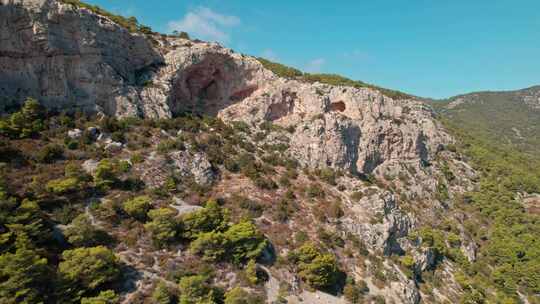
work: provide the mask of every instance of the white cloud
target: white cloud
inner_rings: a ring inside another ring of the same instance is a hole
[[[219,14],[209,8],[201,6],[187,13],[182,19],[175,21],[171,21],[168,25],[169,31],[184,31],[197,38],[213,41],[224,42],[230,42],[230,36],[227,30],[240,24],[240,20],[237,16]]]
[[[278,60],[278,56],[277,55],[274,51],[270,49],[266,49],[261,53],[261,57],[272,61],[276,61]]]
[[[306,67],[305,65],[305,70],[308,72],[312,73],[316,73],[321,72],[322,68],[326,62],[324,58],[317,58],[307,63]]]

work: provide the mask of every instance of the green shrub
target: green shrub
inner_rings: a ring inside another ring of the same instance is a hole
[[[267,246],[267,242],[263,235],[258,230],[252,222],[244,221],[232,226],[224,232],[217,232],[215,231],[200,233],[195,241],[192,242],[190,248],[193,253],[201,256],[209,261],[214,261],[227,260],[236,264],[240,264],[259,257]]]
[[[40,149],[36,155],[36,161],[42,163],[51,163],[63,157],[64,150],[62,146],[55,144],[49,144]]]
[[[94,290],[108,283],[114,282],[118,278],[120,273],[118,267],[119,260],[112,251],[102,246],[87,248],[79,248],[71,250],[67,250],[62,253],[62,260],[58,266],[59,273],[63,279],[77,287],[79,286],[87,290]]]
[[[138,196],[124,202],[123,204],[123,208],[126,213],[132,217],[138,220],[143,221],[147,218],[147,214],[151,207],[151,201],[150,197],[146,196]]]
[[[212,262],[220,261],[225,258],[226,250],[227,245],[228,247],[228,242],[222,232],[211,232],[199,233],[198,236],[190,245],[190,251],[194,254],[201,256],[205,261]]]
[[[236,287],[225,293],[225,299],[224,304],[262,304],[264,303],[264,299],[262,297],[254,295],[248,292],[242,288],[240,287]]]
[[[428,227],[424,227],[419,230],[419,235],[422,241],[422,245],[431,248],[435,250],[435,254],[441,256],[447,256],[447,249],[445,241],[444,234],[439,230]]]
[[[117,173],[117,169],[116,171],[115,165],[112,160],[106,159],[102,159],[99,163],[96,169],[94,179],[96,186],[102,188],[107,189],[111,187],[118,182]]]
[[[207,277],[200,275],[194,275],[192,276],[188,276],[181,278],[179,283],[179,287],[181,295],[180,297],[179,304],[210,304],[217,303],[220,295],[216,291],[210,284]]]
[[[44,115],[44,110],[37,100],[31,98],[27,98],[21,110],[11,115],[8,119],[0,121],[0,134],[13,138],[25,138],[34,136],[44,129],[44,125],[43,121]]]
[[[232,197],[232,198],[239,207],[244,210],[247,211],[247,215],[252,218],[258,218],[258,217],[262,216],[264,209],[264,205],[261,204],[257,202],[246,197],[236,195]]]
[[[127,18],[119,15],[115,15],[105,10],[98,6],[85,3],[78,0],[61,0],[63,3],[70,4],[76,7],[85,8],[99,15],[105,16],[113,21],[122,27],[133,33],[138,32],[145,34],[151,34],[152,32],[151,28],[147,26],[139,24],[135,17],[129,17]]]
[[[179,140],[178,140],[167,139],[160,142],[157,147],[157,151],[163,154],[165,154],[171,151],[180,150],[185,150],[185,147],[183,143]]]
[[[281,199],[276,206],[275,219],[280,222],[287,222],[295,211],[290,201],[286,199]]]
[[[47,259],[40,256],[37,251],[32,249],[32,245],[26,235],[17,235],[16,246],[15,252],[6,252],[0,255],[0,290],[0,299],[6,303],[43,303],[47,296],[46,287],[49,282],[51,274],[49,272],[47,265]]]
[[[79,146],[79,142],[75,140],[67,140],[65,143],[66,147],[70,150],[77,150]]]
[[[272,178],[257,176],[253,181],[256,186],[261,189],[269,190],[273,190],[278,188],[277,184],[271,179]]]
[[[342,274],[338,266],[336,257],[331,254],[325,254],[321,253],[321,250],[311,243],[306,243],[291,255],[294,255],[293,261],[297,265],[299,277],[314,289],[325,290],[334,288],[338,282],[339,279]]]
[[[152,294],[151,298],[154,304],[173,304],[173,298],[166,284],[162,282],[159,282],[156,286]]]
[[[244,221],[231,226],[228,230],[223,233],[227,241],[227,254],[234,263],[239,264],[253,259],[257,259],[267,247],[268,243],[264,236],[251,221]]]
[[[306,189],[306,193],[309,197],[314,198],[321,198],[325,197],[325,193],[321,186],[319,184],[315,183],[313,183]]]
[[[99,295],[95,297],[86,297],[81,299],[81,304],[115,304],[119,303],[119,296],[112,290],[107,290],[99,293]]]
[[[191,213],[186,214],[182,217],[182,221],[184,230],[184,237],[192,239],[197,238],[199,234],[214,231],[219,232],[223,231],[228,227],[229,215],[229,209],[221,208],[215,200],[209,200],[206,204],[204,208]]]
[[[368,87],[379,91],[386,96],[396,99],[404,99],[411,98],[411,95],[406,94],[398,91],[382,88],[359,81],[355,81],[336,74],[314,74],[304,73],[300,70],[267,60],[260,57],[256,59],[267,69],[273,72],[280,77],[297,79],[309,82],[319,82],[339,86],[348,86],[358,88]]]
[[[168,208],[160,208],[148,211],[148,217],[152,220],[144,225],[144,226],[151,234],[154,244],[158,247],[163,247],[169,244],[177,239],[179,230],[179,224],[176,218],[176,211]]]
[[[259,275],[260,272],[255,261],[256,260],[250,260],[247,264],[244,271],[247,279],[250,284],[255,285],[259,284],[261,281],[261,279]]]
[[[414,267],[415,263],[414,259],[413,257],[409,255],[404,255],[406,256],[401,257],[400,261],[402,265],[408,268]]]
[[[144,158],[142,154],[138,153],[134,153],[131,157],[130,159],[133,164],[135,164],[142,163],[144,160]]]
[[[87,215],[81,214],[74,219],[69,226],[65,229],[64,234],[67,239],[69,243],[77,247],[91,247],[100,245],[104,245],[110,242],[110,237],[106,232],[95,227],[91,222]]]
[[[447,235],[447,240],[451,247],[459,247],[461,244],[461,238],[456,234],[452,232],[449,232]]]
[[[256,59],[267,69],[273,72],[277,75],[281,77],[288,78],[294,78],[302,76],[303,74],[301,71],[294,68],[288,67],[284,65],[278,63],[272,62],[266,59],[260,57]]]
[[[365,281],[361,280],[359,283],[351,282],[346,282],[348,283],[344,286],[343,293],[343,294],[346,300],[352,304],[358,304],[363,303],[364,296],[369,292],[369,289]]]
[[[330,168],[326,168],[318,170],[316,172],[320,179],[327,183],[328,184],[335,186],[337,183],[336,184],[337,173],[333,170]]]
[[[75,192],[81,189],[81,185],[78,179],[74,177],[70,177],[66,178],[63,178],[49,181],[46,186],[47,191],[52,193],[61,195]]]

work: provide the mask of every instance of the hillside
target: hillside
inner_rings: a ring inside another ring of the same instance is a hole
[[[462,124],[460,107],[475,103],[438,103],[440,114],[414,96],[334,75],[309,74],[183,35],[173,36],[159,34],[129,18],[120,17],[75,0],[0,1],[0,102],[3,114],[0,123],[0,303],[178,303],[182,304],[287,303],[539,303],[540,281],[539,215],[540,164],[531,157],[534,139],[498,145],[496,130],[487,116],[485,125]],[[536,99],[527,96],[525,105],[535,107]],[[525,136],[525,125],[513,125]],[[520,107],[503,106],[524,114]],[[515,151],[518,145],[530,153]]]
[[[431,103],[438,112],[450,121],[464,129],[468,129],[474,136],[487,139],[502,145],[525,152],[538,155],[540,151],[540,87],[535,87],[516,91],[496,92],[480,92],[457,96],[445,101],[436,101]]]

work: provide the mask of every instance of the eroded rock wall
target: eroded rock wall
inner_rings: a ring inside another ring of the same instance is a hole
[[[73,108],[81,108],[87,111],[103,112],[112,115],[140,115],[139,107],[142,103],[137,88],[138,77],[140,71],[161,65],[163,60],[159,53],[144,36],[131,33],[110,20],[85,9],[81,9],[52,0],[0,0],[0,105],[4,108],[20,102],[29,96],[37,98],[47,107],[62,110]]]

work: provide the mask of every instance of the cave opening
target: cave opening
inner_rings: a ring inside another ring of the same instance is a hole
[[[222,54],[212,54],[207,56],[201,61],[179,71],[172,83],[172,92],[170,98],[169,104],[171,111],[174,116],[180,115],[183,113],[202,114],[214,116],[221,110],[248,97],[256,89],[245,85],[245,72],[235,62],[233,58],[228,55]]]

